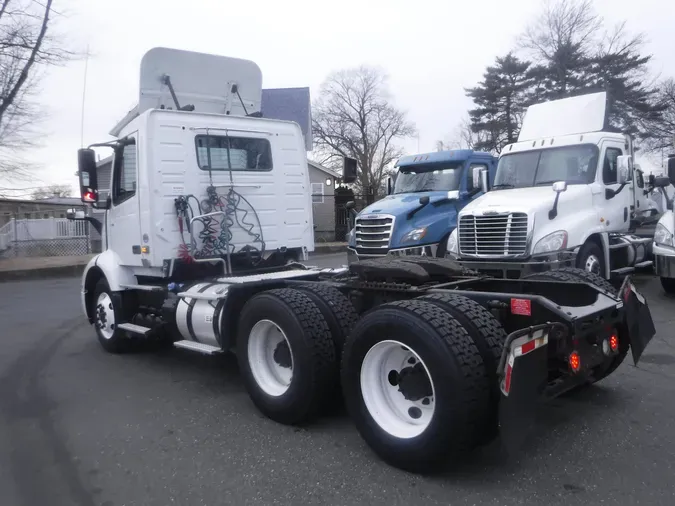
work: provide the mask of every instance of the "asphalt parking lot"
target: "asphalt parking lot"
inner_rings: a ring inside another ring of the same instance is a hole
[[[88,505],[122,506],[303,504],[440,505],[582,504],[667,505],[675,504],[675,368],[675,300],[664,297],[657,279],[641,278],[635,282],[648,299],[658,332],[636,369],[628,359],[613,376],[586,391],[561,398],[541,412],[525,449],[518,456],[507,456],[497,441],[475,452],[445,475],[422,478],[388,467],[370,452],[342,411],[303,428],[284,427],[262,417],[247,398],[232,357],[206,357],[183,350],[115,356],[103,352],[80,312],[78,278],[0,283],[0,503],[7,506]],[[311,263],[340,265],[343,255],[332,255]]]

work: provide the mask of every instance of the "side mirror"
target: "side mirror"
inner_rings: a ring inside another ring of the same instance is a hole
[[[390,195],[393,193],[393,189],[392,178],[390,177],[388,177],[387,184],[387,194]]]
[[[428,196],[422,196],[424,197],[420,197],[419,201],[420,205],[424,206],[428,205],[430,201],[430,197]]]
[[[345,208],[348,209],[353,209],[355,206],[355,202],[353,201],[349,201],[345,204]]]
[[[355,182],[357,178],[357,160],[349,157],[343,157],[343,170],[342,181],[347,184]]]
[[[80,149],[78,152],[78,169],[80,189],[81,201],[88,203],[96,203],[98,199],[97,171],[95,153],[93,149]]]
[[[552,188],[554,192],[558,193],[565,192],[567,188],[567,184],[566,181],[558,181],[554,183],[553,182]]]
[[[635,177],[638,188],[644,188],[645,183],[643,171],[640,169],[636,169],[635,172]]]
[[[485,193],[489,191],[488,169],[481,169],[479,175],[480,173],[480,187],[482,192]]]
[[[66,212],[66,218],[69,220],[84,220],[85,218],[85,212],[81,210],[69,209]]]
[[[669,155],[667,167],[668,175],[671,184],[675,185],[675,155]]]
[[[474,189],[482,187],[481,186],[481,170],[485,170],[480,167],[474,167],[472,171],[472,175],[473,187]]]
[[[632,157],[629,155],[623,155],[618,157],[617,158],[617,182],[622,185],[625,184],[629,181],[632,168]]]
[[[668,187],[671,183],[671,181],[669,177],[665,176],[658,176],[654,178],[653,186],[656,188],[663,188]]]

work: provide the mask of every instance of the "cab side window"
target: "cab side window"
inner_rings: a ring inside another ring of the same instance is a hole
[[[479,171],[483,169],[488,169],[487,164],[477,164],[475,163],[470,165],[469,169],[466,176],[466,189],[468,193],[474,190],[473,177],[474,170]]]
[[[617,158],[622,155],[622,150],[618,148],[607,148],[605,154],[603,165],[603,184],[617,184],[618,180],[617,162]]]
[[[114,173],[113,194],[112,199],[114,204],[118,204],[132,197],[136,193],[137,185],[137,150],[135,142],[124,146],[116,155]]]

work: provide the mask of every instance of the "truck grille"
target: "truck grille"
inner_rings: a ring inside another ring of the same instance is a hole
[[[511,255],[523,255],[527,252],[528,218],[526,213],[509,213],[503,214],[476,216],[465,216],[461,217],[458,229],[460,250],[461,254],[495,257]]]
[[[377,215],[372,218],[366,216],[355,219],[355,235],[357,252],[368,254],[386,254],[389,247],[394,220],[394,216],[384,215]]]

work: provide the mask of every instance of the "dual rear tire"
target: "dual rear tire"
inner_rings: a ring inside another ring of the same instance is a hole
[[[497,426],[496,410],[498,399],[496,369],[506,334],[492,314],[474,301],[457,295],[430,296],[384,304],[370,311],[359,320],[347,298],[336,290],[311,286],[307,288],[270,290],[257,295],[247,302],[241,314],[238,338],[238,360],[246,387],[256,407],[269,418],[285,424],[298,424],[309,420],[336,400],[335,392],[340,384],[347,409],[361,436],[382,459],[397,467],[415,472],[427,472],[450,463],[463,453],[495,437]]]

